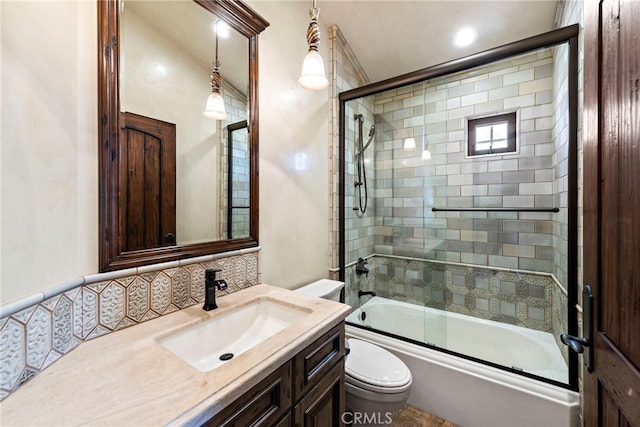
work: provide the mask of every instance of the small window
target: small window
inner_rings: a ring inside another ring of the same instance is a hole
[[[516,152],[516,112],[477,118],[467,120],[467,155],[470,156]]]

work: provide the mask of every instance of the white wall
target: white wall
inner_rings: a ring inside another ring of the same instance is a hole
[[[1,66],[2,119],[1,132],[1,207],[0,303],[4,304],[98,270],[97,67],[97,14],[95,1],[12,2],[3,0],[0,4],[2,48]],[[262,247],[259,266],[262,282],[291,288],[328,275],[328,146],[329,90],[312,92],[299,88],[296,82],[306,49],[306,28],[308,24],[308,2],[280,2],[250,1],[250,5],[272,24],[260,37],[260,243]],[[322,56],[328,61],[328,32],[323,25]]]
[[[1,233],[1,269],[0,302],[5,303],[82,275],[97,272],[98,264],[97,77],[97,32],[96,3],[91,1],[73,2],[21,2],[1,1],[0,5],[2,46],[1,61],[2,121],[0,134],[2,142],[1,165],[2,186],[0,196],[2,206]]]
[[[329,162],[329,89],[315,92],[300,88],[297,83],[303,59],[306,53],[306,31],[309,21],[308,11],[311,2],[293,2],[249,1],[250,5],[271,24],[260,36],[259,50],[260,64],[260,243],[263,247],[259,258],[262,282],[292,288],[328,276],[329,214],[328,174]],[[329,45],[328,31],[321,21],[322,40],[320,48],[328,77]]]

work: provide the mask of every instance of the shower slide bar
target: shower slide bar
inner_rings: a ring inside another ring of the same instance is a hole
[[[441,208],[433,207],[431,210],[434,212],[552,212],[557,213],[560,209],[556,207],[554,208],[511,208],[505,207],[483,208]]]

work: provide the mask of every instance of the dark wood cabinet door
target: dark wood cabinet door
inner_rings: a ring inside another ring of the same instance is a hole
[[[174,124],[130,113],[121,113],[119,168],[120,173],[118,195],[121,208],[120,226],[122,247],[124,251],[130,251],[176,245],[176,128]]]
[[[640,2],[636,0],[585,1],[585,32],[584,88],[585,104],[584,133],[584,283],[592,286],[594,299],[593,336],[593,372],[584,371],[584,426],[640,426],[640,40]]]
[[[345,349],[344,322],[324,334],[294,357],[294,402],[299,400],[303,396],[320,381],[324,378],[336,363],[344,357]]]
[[[343,426],[342,417],[345,411],[344,361],[344,358],[330,370],[322,379],[294,408],[294,425],[304,427],[326,427]]]

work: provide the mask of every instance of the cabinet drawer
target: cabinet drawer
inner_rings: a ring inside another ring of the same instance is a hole
[[[225,408],[206,423],[207,426],[236,426],[240,427],[251,426],[270,426],[278,423],[279,419],[290,410],[292,403],[292,373],[291,362],[287,362],[240,398]]]
[[[337,326],[333,328],[303,350],[293,359],[294,379],[293,385],[294,393],[294,402],[296,402],[325,376],[337,362],[343,358],[344,354],[344,321]]]

